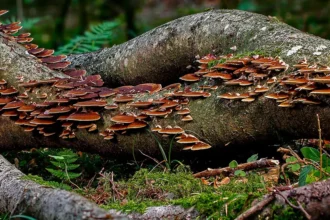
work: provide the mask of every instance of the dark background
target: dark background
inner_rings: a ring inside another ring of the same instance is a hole
[[[316,0],[312,1],[308,0],[88,0],[0,0],[0,9],[6,9],[11,11],[0,18],[1,23],[7,23],[11,21],[21,21],[26,31],[31,32],[35,40],[34,42],[44,47],[57,49],[58,47],[66,44],[76,36],[81,35],[93,25],[96,25],[106,21],[115,21],[118,25],[113,31],[111,38],[105,46],[122,43],[149,30],[166,22],[182,16],[204,11],[212,8],[231,9],[238,9],[260,13],[265,15],[276,16],[279,20],[289,24],[303,31],[317,35],[324,38],[330,38],[330,1],[320,0]]]

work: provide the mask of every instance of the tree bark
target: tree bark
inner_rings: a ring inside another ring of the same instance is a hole
[[[289,201],[293,204],[299,203],[303,208],[300,208],[300,211],[305,211],[313,220],[318,219],[328,219],[330,215],[329,204],[330,206],[330,194],[329,190],[330,184],[330,179],[318,182],[317,182],[304,186],[284,191],[279,193],[271,194],[266,195],[261,201],[256,204],[236,218],[237,220],[250,219],[253,217],[260,219],[269,218],[273,218],[272,214],[274,214],[267,209],[273,210],[274,205],[277,205],[277,210],[282,210],[289,205],[287,201]],[[281,215],[281,211],[278,212],[277,215]],[[280,209],[278,206],[283,207],[283,209]],[[301,214],[304,215],[304,213]]]
[[[120,45],[85,54],[72,55],[67,59],[72,62],[72,66],[81,67],[87,70],[91,74],[95,73],[100,74],[106,83],[111,86],[126,85],[134,85],[144,82],[161,83],[165,85],[178,81],[178,77],[192,70],[185,68],[194,62],[196,55],[204,56],[209,53],[219,54],[240,53],[261,50],[270,55],[281,56],[287,62],[292,64],[306,56],[311,62],[318,61],[324,64],[329,64],[330,46],[329,41],[300,31],[279,21],[275,18],[249,12],[234,10],[212,10],[207,12],[186,16],[165,24]],[[232,46],[237,46],[237,51],[230,50]]]
[[[19,214],[24,213],[24,215],[32,216],[37,219],[57,220],[64,219],[110,219],[127,219],[125,216],[112,214],[100,208],[95,204],[80,196],[74,193],[71,193],[64,190],[55,189],[40,185],[32,181],[23,179],[24,174],[17,169],[11,164],[1,155],[0,156],[0,213],[4,213]]]

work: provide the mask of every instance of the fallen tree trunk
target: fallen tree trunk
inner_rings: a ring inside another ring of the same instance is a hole
[[[237,10],[212,10],[207,12],[186,16],[165,24],[154,29],[123,44],[95,52],[70,56],[68,60],[72,62],[72,66],[82,67],[90,73],[100,73],[105,82],[111,86],[138,84],[142,82],[150,82],[166,84],[178,81],[178,77],[193,70],[187,68],[196,59],[196,55],[204,56],[209,53],[219,54],[236,53],[243,53],[260,50],[271,56],[280,56],[287,62],[292,64],[306,57],[312,62],[317,61],[325,64],[329,64],[330,46],[329,41],[300,31],[288,25],[281,22],[274,17],[267,17],[263,15]],[[237,50],[229,49],[236,46]]]
[[[32,181],[23,178],[25,175],[8,162],[1,154],[0,156],[0,213],[11,213],[11,215],[24,213],[24,215],[32,216],[37,219],[45,219],[49,220],[62,219],[109,219],[127,219],[125,216],[112,214],[98,207],[97,205],[78,195],[64,190],[55,189],[40,185]]]
[[[165,119],[159,118],[149,123],[154,125],[159,124],[163,126],[170,125],[178,125],[186,131],[197,135],[199,139],[213,146],[213,151],[209,150],[208,154],[213,154],[213,152],[226,147],[239,146],[251,144],[265,144],[272,143],[287,139],[317,137],[316,112],[320,115],[324,138],[330,138],[330,126],[328,122],[330,118],[330,111],[326,97],[323,105],[291,108],[278,108],[276,103],[261,96],[256,101],[251,103],[233,102],[217,98],[217,95],[226,92],[240,92],[245,90],[234,87],[228,87],[220,84],[219,88],[213,92],[211,97],[203,99],[192,99],[188,106],[194,121],[185,123],[173,114]],[[329,41],[303,33],[289,26],[261,15],[238,11],[212,11],[186,17],[160,27],[138,38],[137,42],[143,40],[156,40],[156,33],[160,33],[170,26],[184,27],[184,22],[195,17],[201,19],[210,25],[199,22],[197,27],[209,34],[205,41],[200,41],[190,45],[190,49],[183,47],[189,51],[195,48],[204,48],[201,53],[211,48],[204,46],[204,42],[212,42],[214,46],[219,39],[220,48],[231,45],[237,45],[241,51],[260,49],[259,45],[271,53],[274,52],[274,43],[280,46],[283,59],[290,64],[304,56],[311,60],[320,59],[320,62],[328,63],[328,50],[323,49],[330,47]],[[129,132],[125,135],[118,135],[116,141],[107,141],[97,134],[80,131],[75,134],[77,138],[72,141],[63,140],[57,137],[42,137],[24,132],[22,128],[11,123],[8,118],[0,117],[0,136],[2,140],[0,144],[0,150],[15,150],[46,146],[50,148],[61,147],[71,147],[79,150],[104,154],[127,154],[131,155],[132,147],[150,155],[160,155],[157,142],[147,131],[136,132]],[[17,77],[22,77],[26,80],[37,80],[55,77],[66,77],[59,72],[52,71],[40,63],[35,57],[26,54],[25,50],[22,46],[10,41],[3,35],[0,39],[0,79],[4,79],[12,86],[18,87]],[[110,125],[110,116],[117,114],[118,110],[112,113],[101,111],[102,119],[98,126],[100,132]],[[91,61],[97,59],[107,67],[107,61],[95,53],[79,55]],[[124,57],[126,47],[130,45],[131,49],[135,48],[129,42],[109,50],[118,50],[118,57]],[[172,59],[166,60],[163,56],[164,62],[159,62],[158,69],[167,69],[175,72],[177,69],[167,63]],[[56,92],[47,86],[46,88],[36,89],[35,93],[47,92],[54,96]],[[218,33],[223,33],[225,37],[231,36],[230,40],[224,41],[217,38],[212,40],[211,36],[222,35]],[[155,63],[144,62],[136,69],[139,74],[139,67],[155,66]],[[153,80],[155,76],[164,76],[151,71],[148,80]],[[166,149],[169,139],[158,136],[162,141]],[[177,58],[187,60],[185,53],[177,53]],[[181,51],[181,43],[172,44],[172,48],[179,47],[176,51]],[[147,79],[142,77],[131,83],[138,82],[142,83]],[[172,152],[179,152],[182,147],[174,147]],[[221,32],[217,32],[215,26],[224,27]],[[151,61],[156,60],[160,57],[153,54]],[[251,32],[256,26],[259,26],[258,32]],[[250,42],[242,36],[251,36]],[[162,47],[155,50],[163,54]],[[245,27],[252,22],[251,30]],[[276,88],[272,87],[268,93],[274,92]],[[124,75],[119,75],[123,77],[121,82],[126,83]],[[143,52],[144,56],[151,53],[147,51]],[[122,66],[120,59],[116,65]],[[229,44],[222,45],[223,41]],[[262,27],[266,27],[267,33],[265,31]],[[132,74],[133,79],[138,79]],[[124,111],[125,106],[119,111]],[[280,45],[278,41],[284,41]],[[314,55],[319,53],[323,56]],[[281,76],[289,73],[285,72]],[[93,54],[96,56],[92,59]],[[168,68],[164,68],[168,64]]]

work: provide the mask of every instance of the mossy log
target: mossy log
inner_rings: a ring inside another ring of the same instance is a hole
[[[126,43],[93,53],[71,56],[72,65],[86,68],[90,74],[100,73],[109,86],[112,86],[150,82],[166,84],[177,81],[179,76],[189,71],[186,67],[192,63],[196,55],[204,55],[211,52],[221,54],[231,52],[230,48],[237,48],[236,53],[260,50],[269,55],[280,55],[287,64],[293,64],[305,56],[311,62],[319,62],[325,65],[329,64],[329,53],[330,41],[306,34],[278,21],[277,19],[242,11],[214,10],[181,18],[157,28]],[[216,94],[236,90],[221,85],[209,98],[191,100],[189,107],[194,121],[186,123],[175,117],[168,117],[156,121],[163,126],[170,125],[178,125],[184,129],[198,135],[200,139],[210,144],[213,148],[205,153],[215,155],[220,149],[257,143],[262,144],[273,143],[283,139],[317,137],[316,112],[320,115],[324,138],[330,138],[330,111],[326,97],[323,105],[280,109],[276,103],[270,101],[263,97],[252,103],[232,102],[224,101],[216,98]],[[25,132],[6,117],[0,117],[0,150],[17,150],[35,147],[68,147],[101,154],[115,154],[120,155],[131,154],[133,147],[151,155],[161,155],[156,140],[146,131],[136,132],[118,136],[116,141],[107,141],[97,134],[84,132],[77,132],[75,140],[63,140],[58,137],[42,137]],[[0,79],[4,79],[12,86],[17,87],[17,78],[23,78],[27,80],[38,80],[55,77],[66,77],[59,72],[52,71],[40,63],[35,57],[28,55],[23,47],[11,41],[4,35],[0,35]],[[5,195],[9,198],[17,198],[16,189],[24,190],[25,182],[17,181],[18,186],[13,190],[6,190],[0,191],[0,196]],[[102,119],[98,126],[100,130],[108,127],[111,114],[102,114]],[[0,180],[4,181],[6,177],[6,169],[1,169]],[[9,211],[7,203],[2,205],[1,211]],[[1,165],[8,167],[7,161],[1,157]],[[172,150],[177,153],[182,148],[176,147]],[[164,139],[167,144],[169,139]],[[270,92],[274,91],[273,87]]]
[[[279,51],[284,61],[291,65],[304,56],[311,61],[317,61],[325,64],[329,63],[329,53],[330,41],[306,34],[276,20],[265,16],[241,11],[215,10],[203,13],[181,18],[159,27],[124,44],[97,52],[73,56],[70,59],[75,66],[79,64],[85,67],[92,73],[101,73],[109,84],[160,82],[166,83],[172,82],[185,72],[186,65],[191,64],[196,54],[203,54],[215,51],[224,53],[228,52],[228,47],[237,46],[239,52],[262,49],[271,55]],[[177,125],[196,135],[202,140],[213,146],[206,154],[213,154],[220,149],[252,144],[268,144],[287,139],[317,137],[316,112],[320,115],[324,138],[330,138],[330,127],[329,123],[330,111],[325,97],[325,104],[316,106],[299,106],[295,108],[278,108],[276,103],[263,97],[252,103],[232,102],[217,98],[217,94],[240,91],[233,87],[220,86],[209,98],[191,100],[188,106],[194,120],[190,122],[183,122],[173,115],[164,119],[157,119],[157,123],[163,126],[170,125]],[[104,154],[131,155],[132,147],[151,155],[161,155],[156,141],[147,131],[133,132],[118,136],[116,141],[107,141],[97,134],[84,132],[77,132],[75,140],[63,140],[57,137],[42,137],[24,132],[22,128],[11,122],[8,118],[0,117],[0,150],[15,150],[46,146],[50,148],[61,147],[71,147],[79,150]],[[0,79],[4,79],[11,85],[17,87],[17,76],[26,80],[37,80],[55,77],[65,77],[61,72],[52,71],[43,65],[34,57],[27,54],[25,48],[9,40],[3,34],[0,38]],[[116,113],[106,114],[101,113],[103,117],[99,125],[99,131],[103,130],[110,125],[110,117]],[[126,75],[117,69],[112,69],[102,72],[105,67],[116,68],[116,65],[126,71]],[[164,147],[168,146],[169,138],[164,138]],[[124,66],[125,61],[139,64]],[[180,151],[181,147],[174,147],[173,153]],[[120,79],[113,83],[109,78]],[[170,80],[161,78],[170,76]],[[269,93],[276,89],[271,87]],[[46,88],[45,92],[52,92]],[[167,72],[158,72],[165,69]]]

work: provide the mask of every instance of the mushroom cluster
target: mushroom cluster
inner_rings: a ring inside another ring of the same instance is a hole
[[[297,64],[292,66],[296,69],[294,71],[281,78],[278,82],[278,86],[275,93],[268,94],[265,98],[273,99],[280,104],[277,106],[282,107],[293,107],[298,104],[311,105],[316,105],[321,104],[322,97],[319,95],[330,95],[330,88],[329,90],[330,83],[330,68],[324,65],[316,64],[311,65],[306,62],[308,61],[304,59]]]

